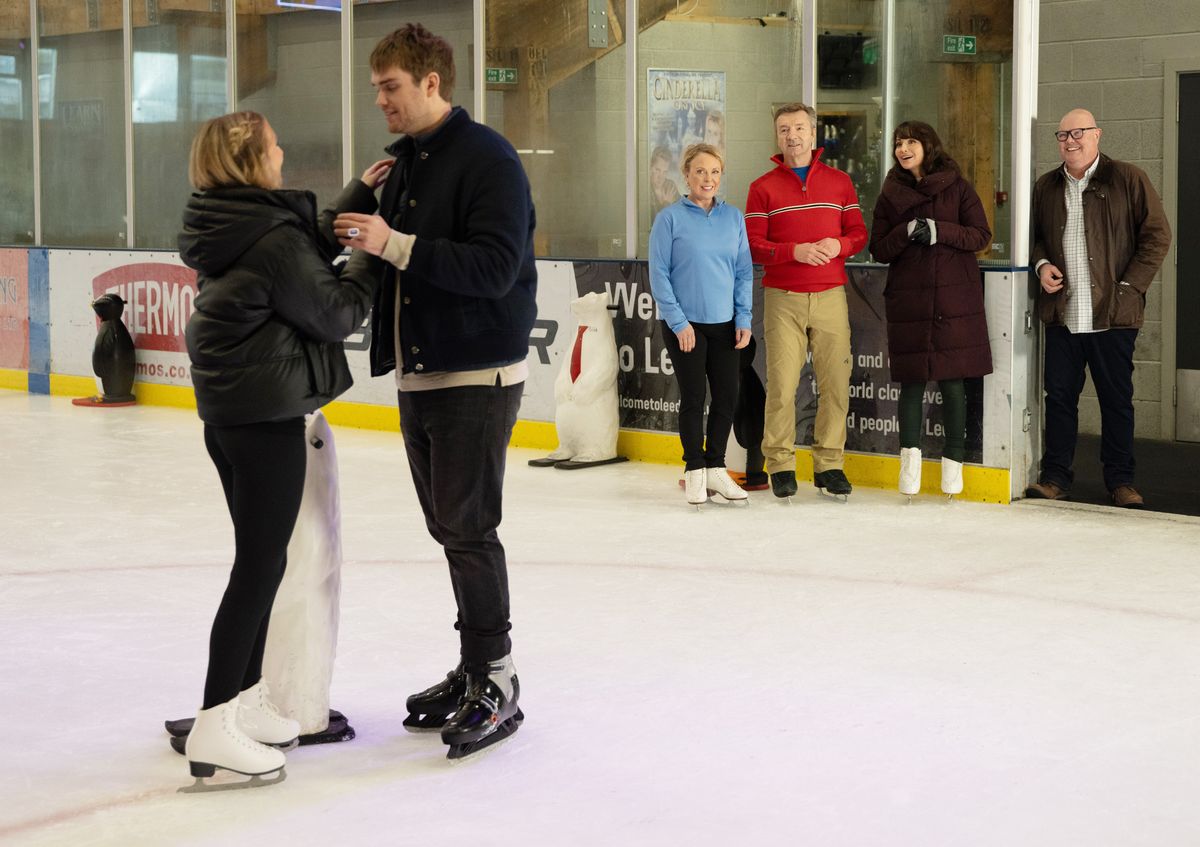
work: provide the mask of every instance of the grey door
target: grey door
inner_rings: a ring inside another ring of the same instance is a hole
[[[1177,253],[1177,285],[1176,384],[1177,398],[1176,421],[1176,440],[1200,442],[1200,318],[1200,247],[1195,236],[1200,230],[1200,150],[1195,141],[1200,135],[1200,72],[1179,75],[1178,104],[1178,223],[1175,238]]]

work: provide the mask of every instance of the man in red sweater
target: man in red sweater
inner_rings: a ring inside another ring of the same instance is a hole
[[[852,367],[844,260],[866,246],[867,231],[853,184],[846,173],[819,162],[821,150],[814,150],[817,118],[813,107],[793,102],[777,108],[774,118],[775,136],[781,154],[771,157],[776,167],[752,183],[746,205],[745,222],[753,260],[765,266],[764,289],[764,336],[767,358],[767,399],[763,449],[774,495],[787,498],[796,493],[795,462],[796,423],[795,395],[807,356],[811,352],[819,399],[812,448],[815,485],[831,494],[845,496],[853,490],[843,471],[850,379]]]

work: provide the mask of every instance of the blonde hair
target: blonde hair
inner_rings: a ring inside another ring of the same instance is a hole
[[[189,158],[188,172],[191,184],[199,191],[222,187],[253,186],[270,189],[277,187],[268,171],[267,154],[266,120],[261,114],[251,111],[241,111],[211,119],[201,126],[193,141]]]
[[[706,143],[697,143],[688,146],[684,152],[681,166],[681,170],[686,178],[692,162],[698,155],[707,154],[712,156],[717,159],[723,171],[724,168],[724,159],[721,153],[714,145]]]

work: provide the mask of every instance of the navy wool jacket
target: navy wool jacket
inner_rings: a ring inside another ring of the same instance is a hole
[[[386,149],[396,160],[376,207],[374,195],[361,181],[348,194],[346,207],[369,214],[377,210],[393,229],[416,236],[407,268],[401,272],[388,263],[374,300],[370,358],[372,376],[385,374],[399,366],[404,373],[463,371],[511,364],[525,359],[536,312],[536,272],[533,247],[535,214],[527,176],[513,147],[497,131],[473,121],[463,108],[455,106],[445,122],[424,137],[403,136]],[[396,354],[394,334],[398,273],[401,284],[400,337],[404,348]]]

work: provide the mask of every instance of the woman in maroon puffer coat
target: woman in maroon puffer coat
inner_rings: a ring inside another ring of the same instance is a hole
[[[890,264],[885,291],[891,378],[901,384],[899,411],[901,453],[900,492],[910,497],[920,490],[921,463],[920,438],[925,387],[929,380],[937,380],[943,401],[944,444],[941,482],[943,492],[951,496],[962,491],[962,463],[965,453],[966,409],[964,379],[991,374],[992,366],[980,271],[975,254],[988,244],[992,235],[979,196],[943,149],[934,128],[922,122],[910,121],[898,125],[893,136],[894,167],[889,171],[874,211],[870,249],[877,261]]]

